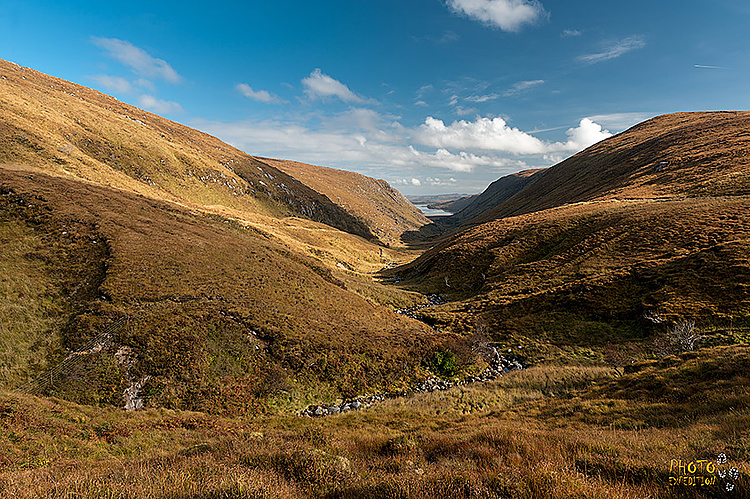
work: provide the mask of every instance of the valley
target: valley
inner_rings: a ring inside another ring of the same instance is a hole
[[[10,497],[594,497],[609,498],[674,497],[672,461],[716,460],[723,452],[741,476],[731,481],[738,498],[748,493],[750,392],[750,112],[698,112],[658,116],[600,142],[549,168],[526,170],[497,179],[482,193],[433,205],[454,215],[428,218],[387,182],[339,169],[250,155],[209,135],[136,108],[102,93],[0,60],[0,492]],[[715,488],[679,488],[680,497],[725,497]]]

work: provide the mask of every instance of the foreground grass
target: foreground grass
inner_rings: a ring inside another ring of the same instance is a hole
[[[614,498],[673,497],[746,497],[750,451],[750,387],[745,376],[750,366],[750,347],[742,346],[713,349],[639,366],[639,371],[618,378],[613,370],[597,367],[540,366],[505,376],[494,383],[388,401],[367,411],[320,419],[279,416],[263,418],[225,418],[198,413],[158,410],[131,413],[5,393],[0,398],[0,493],[5,497],[416,497],[605,497]],[[670,486],[670,464],[675,460],[714,459],[722,451],[742,474],[732,494],[723,494],[718,486],[701,488]]]

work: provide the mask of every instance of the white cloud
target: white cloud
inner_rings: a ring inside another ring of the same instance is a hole
[[[131,92],[133,88],[130,82],[124,78],[115,76],[103,75],[95,75],[90,77],[95,82],[106,90],[122,94],[126,94]]]
[[[127,41],[111,38],[92,37],[92,42],[99,47],[107,51],[110,56],[126,66],[130,67],[136,74],[150,78],[159,78],[171,83],[180,83],[182,78],[167,62],[161,59],[155,58],[142,49],[135,46]]]
[[[478,110],[476,108],[468,107],[470,108],[465,108],[461,106],[457,106],[455,109],[456,114],[460,116],[463,116],[474,115],[478,114]]]
[[[413,186],[421,186],[421,182],[419,179],[415,178],[411,178],[411,181],[410,181]]]
[[[154,84],[149,80],[144,78],[140,78],[133,82],[136,86],[140,87],[149,91],[153,93],[157,91]]]
[[[579,122],[579,126],[574,128],[570,128],[566,133],[568,137],[567,141],[563,143],[555,143],[548,145],[548,151],[555,151],[574,152],[582,150],[600,141],[613,136],[608,130],[604,130],[602,126],[588,118],[584,118]]]
[[[471,18],[501,29],[505,31],[518,32],[523,25],[533,23],[549,15],[542,5],[538,0],[447,0],[448,6],[456,12],[464,14]]]
[[[427,93],[433,90],[434,88],[432,84],[425,84],[418,89],[416,93],[417,98],[420,99]]]
[[[509,152],[516,154],[537,154],[544,150],[544,143],[540,140],[517,129],[509,127],[503,119],[498,117],[493,119],[481,117],[472,122],[463,120],[454,122],[447,127],[443,121],[428,116],[423,123],[414,133],[413,138],[420,144],[441,148],[466,149]]]
[[[517,82],[517,83],[503,93],[504,96],[513,96],[518,95],[531,88],[545,83],[545,80],[534,80]]]
[[[310,75],[302,80],[304,91],[310,99],[327,99],[332,97],[336,97],[345,102],[364,103],[373,103],[373,101],[360,96],[355,93],[345,84],[325,74],[318,68],[313,71]]]
[[[604,47],[602,51],[594,53],[582,55],[576,58],[577,61],[586,64],[595,64],[619,57],[633,50],[642,49],[647,45],[644,37],[639,35],[634,35],[629,37],[610,43]]]
[[[455,178],[451,177],[447,179],[441,178],[437,178],[425,177],[425,181],[428,185],[435,186],[446,186],[455,184],[459,181]]]
[[[286,102],[274,94],[272,94],[265,90],[253,90],[249,85],[244,83],[236,84],[236,89],[245,96],[253,100],[266,103],[281,103]]]
[[[138,105],[143,108],[158,114],[169,114],[184,113],[183,109],[179,103],[170,101],[160,100],[150,95],[143,95],[138,98]]]
[[[582,31],[574,29],[566,29],[561,33],[561,37],[565,38],[568,37],[575,37],[580,36],[584,33]]]
[[[419,100],[414,103],[415,106],[426,107],[428,107],[428,105],[425,101],[421,100]]]
[[[415,127],[404,127],[397,116],[385,115],[368,108],[354,108],[334,115],[324,115],[316,111],[306,115],[297,115],[282,119],[228,123],[201,121],[194,121],[192,125],[252,154],[271,157],[289,158],[310,163],[355,170],[367,175],[410,181],[405,187],[414,187],[411,178],[419,180],[423,187],[446,184],[445,176],[434,171],[454,172],[462,182],[477,175],[489,180],[498,172],[509,173],[534,167],[548,166],[612,134],[590,119],[582,119],[577,126],[568,129],[566,140],[555,142],[542,140],[526,132],[510,126],[501,118],[478,117],[473,121],[455,121],[449,125],[429,116],[423,124]]]
[[[454,122],[447,127],[443,121],[428,116],[423,125],[413,131],[412,137],[419,144],[440,148],[467,151],[476,150],[500,153],[510,153],[516,155],[539,155],[557,152],[576,152],[613,135],[605,129],[587,117],[581,120],[578,127],[568,129],[566,133],[568,137],[567,142],[546,142],[516,128],[509,127],[503,118],[493,118],[479,117],[473,122],[463,120]]]

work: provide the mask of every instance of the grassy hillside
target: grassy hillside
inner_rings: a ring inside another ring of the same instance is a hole
[[[400,193],[383,180],[376,180],[353,172],[317,166],[292,161],[258,158],[262,161],[283,171],[326,196],[353,216],[360,220],[382,241],[390,245],[400,245],[402,233],[415,230],[429,222],[416,207]]]
[[[229,413],[250,409],[293,408],[314,400],[329,399],[396,385],[421,372],[420,361],[438,341],[434,332],[423,324],[392,312],[391,306],[409,306],[419,298],[383,287],[363,277],[365,271],[381,266],[387,253],[359,238],[313,222],[292,223],[259,218],[249,221],[190,210],[135,194],[30,171],[0,168],[0,208],[3,243],[3,317],[2,375],[5,386],[16,386],[62,361],[72,351],[79,351],[117,320],[127,317],[127,323],[112,331],[109,347],[42,387],[41,392],[87,403],[122,404],[122,392],[132,380],[150,377],[145,389],[149,404]],[[132,365],[119,364],[115,353],[124,347],[131,349]]]
[[[68,402],[0,393],[0,446],[0,492],[7,496],[23,498],[60,496],[157,498],[162,497],[284,497],[520,498],[527,499],[570,497],[633,499],[747,497],[750,467],[748,424],[750,401],[747,376],[750,363],[747,346],[708,349],[633,367],[633,372],[617,377],[614,370],[596,367],[566,368],[543,366],[509,374],[496,382],[388,401],[376,410],[318,419],[284,417],[231,419],[198,413],[154,409],[135,413],[81,406]],[[673,484],[679,465],[703,460],[715,463],[722,452],[727,462],[713,465],[713,472],[685,473],[695,477],[715,477],[716,483],[701,487]],[[737,480],[728,478],[731,467],[739,472]],[[731,493],[726,492],[726,483],[735,485]]]
[[[750,194],[750,112],[744,111],[678,113],[655,117],[613,137],[600,142],[543,172],[531,185],[481,217],[479,222],[531,212],[571,203],[608,199],[656,199],[666,197],[736,196]]]
[[[81,179],[134,192],[145,196],[208,209],[218,205],[238,210],[274,216],[296,215],[318,221],[367,238],[374,238],[365,225],[322,195],[283,172],[232,147],[213,137],[120,102],[111,97],[87,88],[0,60],[0,163],[17,164],[36,167],[58,176]]]
[[[440,242],[414,262],[394,271],[410,288],[450,296],[454,302],[422,312],[424,320],[470,333],[478,322],[487,323],[494,339],[508,345],[526,342],[540,359],[575,354],[576,349],[593,347],[600,359],[609,344],[639,344],[645,355],[655,338],[681,319],[694,319],[707,335],[704,341],[732,343],[746,340],[750,331],[750,225],[749,144],[743,142],[750,132],[750,113],[687,113],[656,118],[635,127],[535,176],[535,181],[484,216],[500,216]],[[643,317],[657,313],[664,321],[657,325]]]

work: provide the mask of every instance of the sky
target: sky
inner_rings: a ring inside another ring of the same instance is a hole
[[[0,0],[0,58],[96,89],[131,104],[211,134],[253,155],[289,159],[349,170],[384,179],[407,195],[480,192],[495,179],[524,169],[550,166],[597,142],[655,115],[679,111],[743,109],[750,108],[750,3],[746,0],[631,0],[627,2],[582,0],[293,0],[222,2],[162,1]]]

